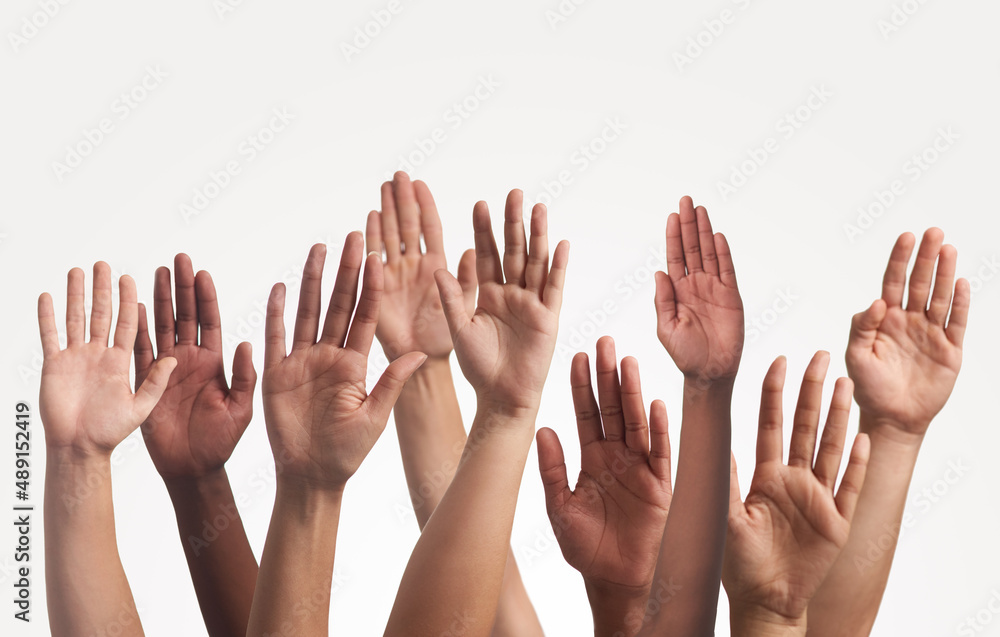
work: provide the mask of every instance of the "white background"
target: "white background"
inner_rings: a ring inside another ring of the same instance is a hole
[[[843,366],[850,317],[878,296],[882,271],[895,236],[937,224],[960,250],[959,269],[975,290],[964,368],[950,403],[933,424],[916,470],[909,508],[917,523],[904,534],[875,635],[952,635],[1000,589],[998,562],[996,359],[1000,276],[985,264],[1000,257],[995,189],[999,106],[996,2],[907,1],[896,31],[885,30],[895,10],[891,0],[808,3],[782,0],[694,3],[584,1],[557,22],[558,1],[485,3],[399,0],[398,10],[367,46],[349,55],[343,49],[386,3],[245,2],[228,12],[207,0],[154,4],[119,1],[69,2],[46,21],[39,0],[6,0],[1,17],[0,268],[2,275],[0,402],[12,417],[15,400],[37,401],[40,355],[35,318],[36,295],[49,290],[63,312],[66,271],[102,259],[138,280],[140,299],[150,303],[154,269],[182,250],[216,278],[228,338],[244,328],[262,367],[261,305],[274,281],[294,282],[312,242],[325,241],[337,255],[349,230],[363,229],[366,212],[379,206],[379,183],[439,127],[444,141],[415,162],[414,176],[428,182],[440,206],[451,265],[471,242],[471,205],[484,198],[499,221],[504,196],[513,186],[550,203],[550,235],[573,243],[560,342],[570,348],[575,329],[588,352],[601,332],[617,337],[619,356],[637,355],[644,374],[646,399],[666,399],[676,441],[680,422],[680,377],[656,339],[648,256],[662,245],[666,217],[685,193],[707,206],[733,248],[748,318],[770,323],[755,338],[750,331],[734,403],[734,445],[745,487],[751,474],[760,380],[773,357],[789,355],[789,387],[796,387],[814,350],[834,352],[828,390]],[[331,625],[337,634],[380,635],[416,533],[391,425],[349,488],[343,511]],[[148,635],[205,634],[165,491],[138,437],[116,455],[115,500],[121,553]],[[523,484],[512,542],[533,600],[549,635],[575,637],[591,629],[583,583],[552,542],[533,450]],[[258,557],[267,531],[274,486],[258,391],[257,415],[227,468],[235,490],[253,502],[241,512]],[[569,355],[556,354],[539,423],[555,427],[565,442],[571,471],[578,459],[568,382]],[[40,514],[33,536],[33,624],[13,621],[14,605],[2,601],[2,633],[47,635]],[[242,171],[200,214],[185,219],[180,208],[232,159]],[[252,162],[239,151],[244,140],[266,126],[275,107],[295,117]],[[742,186],[724,196],[718,186],[770,137],[778,147]],[[105,117],[115,126],[69,175],[53,169]],[[903,193],[852,241],[844,229],[898,179]],[[0,523],[0,600],[12,600],[13,526]],[[122,118],[120,96],[140,83],[150,66],[167,76]],[[0,457],[0,490],[5,507],[13,506],[12,426]],[[41,424],[35,420],[32,499],[41,505],[44,452]],[[934,144],[940,128],[958,137],[915,175],[911,158]],[[626,127],[612,143],[593,142],[615,117]],[[970,468],[956,484],[940,483],[953,461]],[[542,195],[563,170],[571,182],[555,197]],[[1000,635],[1000,618],[986,611],[985,635]],[[472,97],[483,79],[500,84],[482,100]],[[618,310],[606,321],[591,313],[608,301]],[[579,147],[592,144],[604,152],[584,163]],[[829,94],[818,110],[807,106],[812,90]],[[472,393],[459,386],[464,413],[473,414]],[[454,105],[469,99],[470,117],[456,120]],[[726,604],[721,602],[718,632],[728,635]],[[799,109],[798,129],[778,122]],[[920,493],[936,484],[942,495],[932,502]],[[725,9],[730,25],[713,25]]]

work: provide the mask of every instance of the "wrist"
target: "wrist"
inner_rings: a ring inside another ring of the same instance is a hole
[[[211,494],[217,493],[219,488],[230,489],[229,479],[224,467],[220,467],[206,473],[195,476],[183,476],[163,477],[168,493],[175,500],[178,496],[187,499],[194,497],[204,497]]]
[[[897,420],[862,409],[859,418],[859,432],[868,434],[871,439],[873,448],[878,445],[903,452],[918,452],[922,444],[929,423],[922,423],[918,426],[902,423]]]
[[[539,400],[530,399],[516,402],[493,396],[488,391],[477,392],[477,417],[492,417],[501,418],[512,422],[526,424],[530,422],[532,429],[539,410]]]
[[[54,445],[46,441],[46,452],[47,464],[57,466],[97,466],[110,465],[111,451],[91,449],[85,449],[72,445]]]
[[[435,392],[438,387],[449,386],[454,386],[449,356],[429,358],[416,370],[404,385],[400,395],[401,400],[423,396]]]
[[[730,602],[731,629],[733,637],[788,637],[806,634],[807,622],[806,611],[798,616],[786,616],[754,604],[743,604],[739,602]]]
[[[685,374],[684,379],[684,394],[697,395],[707,394],[716,396],[725,395],[732,395],[735,383],[735,375],[718,378],[711,378],[701,375],[696,374],[692,375]]]
[[[323,519],[339,514],[343,496],[343,489],[317,488],[310,486],[304,486],[301,481],[279,478],[276,488],[275,509],[281,508],[286,516],[290,516],[295,520],[307,521],[317,519]]]
[[[621,636],[630,637],[636,635],[642,629],[650,596],[650,586],[628,587],[584,578],[585,585],[592,612],[596,635]]]

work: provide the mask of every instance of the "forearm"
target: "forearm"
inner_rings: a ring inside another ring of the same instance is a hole
[[[733,386],[731,381],[707,386],[685,382],[682,427],[676,484],[659,556],[654,582],[666,583],[669,592],[649,619],[656,634],[710,635],[714,633],[728,516],[731,432],[731,405]]]
[[[342,495],[340,491],[318,491],[286,483],[279,479],[275,504],[258,575],[247,633],[247,637],[261,637],[265,635],[327,635],[329,622],[329,607]]]
[[[423,529],[431,515],[442,499],[457,469],[466,441],[466,436],[449,362],[446,358],[427,361],[408,381],[394,407],[394,415],[404,471],[418,524]]]
[[[420,537],[404,574],[385,635],[406,637],[437,636],[460,624],[463,635],[488,635],[493,626],[508,558],[511,529],[521,479],[533,432],[533,418],[517,421],[481,408],[472,427],[463,460],[450,487]]]
[[[44,511],[46,586],[50,626],[53,636],[91,634],[105,634],[113,630],[120,635],[134,637],[144,635],[136,607],[118,552],[114,519],[110,458],[86,458],[72,452],[50,449],[47,454]]]
[[[542,637],[543,631],[540,622],[526,590],[514,557],[513,552],[509,549],[496,617],[491,635],[495,637]]]
[[[881,425],[862,411],[860,425],[861,432],[870,434],[871,452],[864,486],[860,495],[848,542],[827,578],[809,606],[809,614],[813,619],[808,632],[811,637],[868,635],[875,621],[887,583],[901,529],[908,491],[923,437],[906,434],[894,427]]]
[[[806,635],[807,627],[807,620],[806,615],[794,618],[781,616],[755,607],[745,607],[737,602],[732,602],[730,608],[730,624],[732,637],[800,637]]]
[[[584,580],[593,616],[595,637],[633,637],[639,633],[643,625],[650,596],[650,587],[644,587],[630,591],[625,591],[615,587],[609,588],[598,583]]]
[[[246,535],[225,468],[202,478],[176,479],[165,481],[174,507],[180,536],[196,593],[208,632],[213,637],[246,634],[258,571],[258,566]]]

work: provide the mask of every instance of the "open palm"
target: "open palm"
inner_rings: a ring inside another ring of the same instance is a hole
[[[237,349],[234,360],[232,389],[228,386],[223,369],[221,323],[214,283],[206,271],[194,274],[189,257],[179,253],[175,258],[177,318],[175,322],[169,268],[159,268],[156,273],[154,314],[158,358],[173,357],[177,365],[166,390],[142,427],[145,443],[156,468],[164,478],[201,477],[223,467],[233,452],[252,417],[253,394],[256,382],[249,343],[242,343]],[[141,383],[154,361],[153,347],[150,340],[145,306],[139,305],[139,328],[135,345],[136,383]]]
[[[430,191],[422,181],[411,182],[407,174],[397,171],[393,181],[384,183],[381,190],[382,212],[371,211],[367,224],[367,250],[385,255],[383,305],[376,334],[388,358],[394,360],[407,352],[420,351],[432,358],[447,358],[453,349],[453,345],[434,277],[435,271],[447,268],[440,217]],[[474,308],[476,287],[474,253],[470,251],[463,255],[457,275],[464,291],[469,312]],[[421,236],[427,249],[421,250]]]
[[[565,559],[588,580],[633,591],[648,589],[651,585],[671,499],[670,454],[665,405],[658,401],[653,404],[648,424],[642,397],[637,362],[632,357],[622,360],[622,378],[619,384],[613,339],[605,336],[598,344],[598,390],[600,405],[593,395],[588,357],[581,353],[574,358],[571,377],[581,448],[581,471],[575,489],[570,492],[562,448],[555,431],[543,428],[538,434],[539,466],[545,490],[548,513]]]
[[[952,245],[942,245],[943,235],[939,229],[933,228],[925,232],[910,279],[909,296],[905,310],[902,304],[906,280],[906,269],[914,244],[914,237],[907,232],[896,241],[885,275],[882,297],[867,310],[854,317],[846,358],[849,374],[856,384],[855,397],[863,412],[896,423],[909,433],[922,434],[935,415],[943,408],[955,385],[962,361],[962,347],[970,300],[969,284],[963,280],[953,287],[958,253]],[[930,282],[937,261],[937,274],[932,295]]]
[[[734,458],[731,485],[730,521],[724,561],[723,580],[732,604],[740,606],[754,605],[787,618],[801,617],[849,538],[850,526],[867,465],[868,442],[863,433],[856,442],[839,491],[834,494],[845,439],[853,386],[847,378],[838,380],[818,454],[813,461],[824,380],[830,356],[823,351],[814,357],[805,375],[799,397],[787,466],[782,461],[782,394],[786,361],[781,357],[770,367],[763,386],[756,469],[746,501],[741,500]]]
[[[314,246],[305,265],[291,353],[286,353],[284,318],[284,285],[274,285],[268,303],[264,382],[263,386],[265,417],[279,475],[320,487],[341,488],[359,467],[383,431],[392,408],[405,381],[426,358],[422,353],[410,353],[391,363],[369,395],[366,391],[367,359],[379,314],[382,286],[381,259],[371,255],[365,266],[364,284],[355,314],[355,304],[364,248],[361,233],[352,233],[347,239],[323,331],[319,334],[322,271],[326,252],[325,245]]]
[[[680,203],[680,213],[669,215],[667,227],[667,249],[668,273],[657,272],[656,306],[658,318],[658,336],[679,369],[687,376],[709,380],[734,378],[741,358],[744,336],[744,315],[729,246],[724,236],[713,232],[707,212],[703,207],[694,208],[690,197],[684,197]]]
[[[75,267],[68,276],[67,349],[60,349],[51,296],[45,293],[39,298],[38,315],[44,358],[40,391],[40,411],[48,446],[71,448],[87,453],[110,454],[116,446],[136,429],[156,403],[176,362],[167,358],[157,363],[134,395],[129,382],[130,359],[137,326],[137,302],[135,285],[130,277],[124,276],[119,279],[120,305],[113,347],[108,347],[112,314],[111,273],[107,263],[99,262],[94,267],[94,295],[89,343],[85,333],[86,319],[84,305],[84,272]]]

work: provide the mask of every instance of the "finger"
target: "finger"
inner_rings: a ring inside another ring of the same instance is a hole
[[[435,280],[437,284],[446,320],[453,339],[461,332],[470,321],[470,315],[466,306],[464,295],[461,285],[452,275],[442,268],[435,273]]]
[[[744,509],[744,504],[742,499],[738,476],[738,469],[734,454],[731,451],[730,498],[729,513],[730,517],[739,516]]]
[[[191,259],[184,253],[176,255],[174,262],[174,279],[176,302],[176,326],[177,344],[197,345],[198,339],[198,313],[197,298],[195,286],[195,277]]]
[[[715,250],[719,264],[719,275],[723,283],[732,288],[737,288],[738,284],[730,247],[724,233],[716,233],[714,236]]]
[[[253,399],[257,379],[257,375],[252,358],[252,345],[248,342],[243,342],[238,345],[233,359],[232,380],[229,395],[230,399],[237,407],[239,413],[244,417],[240,419],[248,424],[252,415]]]
[[[921,242],[910,278],[909,291],[907,302],[907,311],[926,311],[934,269],[943,241],[943,232],[937,228],[930,228],[925,233]]]
[[[525,275],[525,290],[542,293],[546,286],[549,267],[549,254],[547,232],[547,210],[544,204],[536,204],[532,210],[529,245]]]
[[[551,515],[562,508],[572,495],[569,485],[563,449],[556,432],[549,428],[541,428],[536,435],[539,469],[545,495],[547,512]]]
[[[655,282],[655,293],[654,298],[655,306],[659,322],[668,323],[674,321],[677,316],[677,311],[674,286],[673,281],[671,276],[661,271],[657,271],[654,276]]]
[[[528,249],[523,220],[523,194],[521,190],[515,189],[510,192],[506,200],[504,229],[505,245],[503,260],[504,279],[509,283],[514,283],[523,287],[525,283],[525,271],[528,255]]]
[[[814,473],[819,481],[823,484],[833,493],[842,460],[854,387],[853,382],[848,378],[839,378],[836,383],[826,424],[824,428],[814,467]]]
[[[946,331],[947,338],[956,346],[962,347],[971,303],[971,289],[969,281],[963,278],[956,281],[954,298]]]
[[[155,360],[155,356],[149,334],[148,327],[148,320],[145,305],[140,303],[138,306],[138,327],[134,350],[135,368],[136,366],[135,379],[135,387],[140,386],[151,368]]]
[[[503,284],[503,278],[501,262],[492,229],[489,211],[486,202],[480,201],[475,204],[473,212],[474,239],[477,261],[477,275],[480,286],[490,283]]]
[[[427,253],[432,254],[444,255],[444,244],[441,219],[434,199],[428,187],[423,181],[418,180],[413,182],[415,194],[420,210],[421,229]]]
[[[951,245],[943,245],[940,250],[933,293],[927,315],[930,322],[941,327],[945,326],[952,300],[958,253],[956,248]]]
[[[381,188],[381,204],[382,208],[381,217],[382,226],[381,231],[382,240],[384,244],[387,262],[391,264],[399,260],[401,253],[400,233],[392,182],[385,182]]]
[[[359,233],[353,232],[346,238],[324,324],[322,339],[338,346],[343,346],[347,337],[358,296],[358,287],[364,255],[364,244]]]
[[[136,285],[131,276],[124,275],[119,278],[119,302],[118,315],[114,338],[114,347],[122,351],[130,359],[136,339],[138,325],[138,309]],[[126,363],[126,374],[128,365]]]
[[[200,271],[195,277],[195,288],[198,307],[198,321],[200,329],[200,345],[213,352],[221,354],[223,341],[221,319],[216,289],[211,275],[206,271]]]
[[[716,252],[714,234],[708,214],[707,210],[704,206],[700,206],[695,209],[699,242],[701,249],[701,256],[704,270],[709,274],[718,275],[720,274],[718,258]]]
[[[324,244],[315,244],[311,249],[303,270],[300,286],[298,305],[294,327],[292,350],[296,350],[312,346],[316,343],[321,305],[321,297],[322,277],[327,249]],[[326,321],[328,325],[333,312],[333,301]]]
[[[571,383],[572,395],[581,449],[590,444],[604,439],[600,409],[594,395],[591,378],[589,357],[582,352],[574,356],[571,365]]]
[[[570,250],[570,245],[568,241],[562,240],[557,246],[552,259],[552,264],[546,282],[542,298],[543,302],[550,310],[558,312],[562,304]]]
[[[39,297],[37,307],[37,311],[39,330],[43,354],[43,358],[47,358],[59,353],[60,349],[59,338],[54,312],[52,297],[47,293],[42,293]]]
[[[176,358],[166,357],[155,362],[144,382],[139,387],[134,394],[132,404],[133,421],[137,427],[149,416],[167,387],[169,378],[177,363]]]
[[[402,249],[404,254],[418,257],[421,253],[420,239],[421,223],[421,212],[416,199],[413,185],[407,173],[399,171],[394,174],[393,185],[393,191],[399,223],[400,233],[403,244]]]
[[[371,413],[373,422],[380,427],[384,428],[393,407],[403,387],[412,375],[427,359],[427,355],[417,352],[410,352],[391,362],[374,387],[364,403]]]
[[[864,351],[871,350],[874,346],[878,331],[887,313],[887,305],[885,299],[876,299],[868,309],[853,316],[848,347],[858,348]]]
[[[646,417],[645,406],[642,395],[638,361],[633,357],[626,357],[621,362],[621,385],[622,405],[625,428],[625,438],[626,446],[633,451],[644,455],[649,453],[649,424]]]
[[[650,444],[649,463],[654,474],[662,480],[671,481],[671,449],[669,437],[669,428],[666,405],[663,401],[657,400],[652,403],[650,410]]]
[[[783,453],[783,408],[782,404],[783,392],[787,363],[784,356],[780,356],[770,366],[763,381],[756,449],[756,461],[757,467],[769,462],[781,462]]]
[[[471,249],[464,252],[460,260],[458,268],[458,280],[462,289],[467,312],[471,315],[475,310],[478,285],[476,270],[476,258],[475,251]]]
[[[666,245],[668,273],[673,281],[677,281],[684,277],[686,272],[685,267],[683,242],[681,237],[680,216],[676,213],[671,213],[668,217],[666,229]]]
[[[284,321],[285,287],[284,283],[277,283],[272,287],[267,304],[265,323],[265,368],[270,368],[280,363],[286,356],[286,341]]]
[[[703,271],[701,248],[699,241],[698,226],[692,199],[686,196],[680,200],[679,209],[681,237],[683,248],[683,253],[686,267],[688,274]]]
[[[67,283],[67,307],[66,312],[67,346],[85,343],[86,339],[85,287],[85,276],[83,270],[79,268],[73,268],[68,272]]]
[[[610,442],[619,442],[624,440],[625,430],[624,415],[622,407],[622,398],[617,365],[617,361],[614,340],[606,335],[597,342],[597,360],[596,364],[597,374],[598,397],[602,418],[605,439]]]
[[[155,336],[157,350],[161,356],[173,356],[176,339],[173,302],[172,298],[170,269],[166,267],[161,267],[156,270],[154,282],[154,304],[153,308]]]
[[[820,415],[822,407],[823,387],[830,360],[830,353],[823,351],[815,353],[804,374],[793,419],[793,428],[789,450],[789,466],[813,468],[813,463]]]
[[[355,316],[351,324],[346,343],[347,347],[362,354],[367,357],[370,351],[379,317],[383,287],[383,265],[381,259],[375,252],[368,256],[365,266],[363,285]]]
[[[372,210],[367,217],[366,228],[366,253],[376,252],[380,255],[384,255],[384,247],[382,241],[382,225],[381,216],[378,211]]]
[[[91,342],[98,342],[107,347],[112,321],[112,286],[110,266],[106,262],[100,261],[94,264],[93,294],[90,327]]]
[[[902,307],[906,283],[907,268],[915,242],[915,237],[908,232],[901,235],[897,240],[891,252],[889,261],[884,274],[882,288],[882,298],[889,307]]]
[[[850,456],[849,463],[836,496],[836,503],[838,509],[845,519],[851,521],[856,510],[859,497],[864,484],[870,453],[870,440],[867,434],[861,433],[856,437]]]

